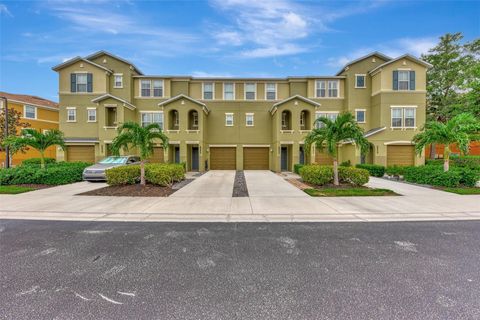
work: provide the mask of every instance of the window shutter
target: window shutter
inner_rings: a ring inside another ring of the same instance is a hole
[[[71,73],[71,92],[76,92],[76,75],[75,73]]]
[[[87,76],[87,92],[93,92],[92,75],[92,73],[88,73]]]
[[[409,83],[410,90],[415,90],[415,71],[410,71],[410,85]]]
[[[396,70],[394,71],[393,72],[393,90],[398,90],[398,71]]]

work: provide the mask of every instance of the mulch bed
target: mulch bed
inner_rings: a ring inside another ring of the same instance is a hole
[[[245,177],[243,171],[236,171],[233,188],[232,197],[248,197],[249,195]]]
[[[142,186],[138,184],[133,185],[110,186],[78,194],[78,195],[97,196],[119,196],[142,197],[167,197],[176,191],[169,187],[162,187],[160,186],[147,184],[146,186]]]

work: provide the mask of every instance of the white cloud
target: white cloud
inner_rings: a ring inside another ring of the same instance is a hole
[[[10,17],[14,17],[13,16],[9,10],[6,5],[2,4],[0,4],[0,16],[3,15]]]
[[[276,56],[280,56],[291,55],[306,52],[307,50],[306,48],[302,47],[292,44],[288,44],[278,47],[273,46],[271,47],[265,47],[242,51],[240,56],[251,58],[259,58]]]

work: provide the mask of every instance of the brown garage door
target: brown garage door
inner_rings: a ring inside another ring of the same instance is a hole
[[[80,161],[94,163],[95,161],[95,150],[94,146],[67,146],[67,161],[72,162],[76,161]]]
[[[162,147],[154,147],[154,152],[152,156],[148,161],[151,163],[163,163],[164,161],[164,151]]]
[[[406,166],[410,166],[414,165],[414,158],[415,154],[414,150],[414,146],[408,145],[388,145],[387,148],[387,166],[395,165]]]
[[[269,147],[243,147],[244,170],[269,170]]]
[[[315,163],[321,165],[333,165],[333,158],[324,151],[316,150],[315,157]]]
[[[236,170],[236,147],[210,147],[210,170]]]

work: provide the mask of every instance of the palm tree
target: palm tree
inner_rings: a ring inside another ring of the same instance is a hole
[[[30,147],[36,149],[40,154],[41,168],[44,169],[45,167],[45,153],[46,149],[52,146],[59,145],[64,151],[65,147],[64,136],[62,132],[56,129],[52,129],[43,133],[40,132],[34,129],[22,129],[22,136],[11,136],[4,140],[4,144],[9,146],[13,153],[20,151],[26,147]]]
[[[333,122],[330,118],[322,117],[318,118],[314,123],[317,128],[313,129],[305,138],[305,150],[310,150],[311,145],[315,145],[317,149],[321,151],[325,150],[333,159],[334,183],[335,185],[339,185],[338,171],[338,149],[341,144],[345,142],[353,142],[357,148],[360,148],[362,155],[368,153],[370,144],[364,136],[363,130],[357,123],[353,115],[349,112],[340,114]]]
[[[463,113],[456,116],[444,123],[435,121],[430,121],[426,123],[421,132],[414,136],[412,140],[415,144],[415,149],[418,154],[422,154],[424,148],[429,145],[436,144],[444,144],[444,171],[449,171],[450,147],[451,144],[456,144],[463,154],[468,154],[471,141],[480,140],[480,120],[470,113]]]
[[[112,141],[111,150],[114,155],[119,155],[121,149],[127,151],[131,148],[137,148],[140,154],[141,182],[140,180],[141,185],[145,185],[145,160],[153,156],[155,140],[161,140],[164,148],[168,148],[168,138],[162,131],[161,127],[155,123],[143,127],[137,123],[133,122],[126,122],[118,128],[119,135]]]

